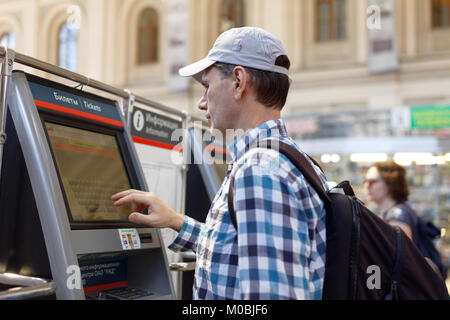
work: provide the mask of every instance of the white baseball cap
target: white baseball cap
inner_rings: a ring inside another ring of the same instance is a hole
[[[186,77],[192,76],[199,82],[204,71],[215,63],[220,62],[247,67],[289,75],[288,69],[275,65],[276,59],[282,55],[288,55],[281,41],[270,33],[260,28],[254,27],[242,27],[227,30],[218,37],[213,47],[205,58],[189,65],[179,70],[179,75]]]

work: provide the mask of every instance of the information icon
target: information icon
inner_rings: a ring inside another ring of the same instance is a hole
[[[133,116],[133,123],[135,130],[140,131],[142,130],[144,126],[145,120],[144,116],[142,112],[138,110],[138,111],[135,112]]]

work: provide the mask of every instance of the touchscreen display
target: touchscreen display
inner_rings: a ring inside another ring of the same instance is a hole
[[[44,122],[49,138],[72,218],[73,222],[110,220],[119,221],[128,221],[128,216],[131,212],[130,204],[115,208],[111,199],[112,194],[131,188],[129,179],[119,149],[117,140],[115,136],[48,122]]]

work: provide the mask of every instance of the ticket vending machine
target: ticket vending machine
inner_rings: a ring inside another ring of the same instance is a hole
[[[0,272],[51,279],[56,285],[55,299],[175,299],[175,294],[159,230],[131,224],[127,219],[131,210],[131,206],[115,207],[110,199],[112,194],[130,188],[147,190],[145,180],[129,133],[118,105],[115,101],[15,70],[8,85],[7,96],[8,111],[6,125],[7,138],[3,153],[0,187]]]

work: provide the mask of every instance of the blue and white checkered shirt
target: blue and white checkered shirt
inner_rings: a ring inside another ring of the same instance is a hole
[[[276,151],[262,148],[248,149],[257,142],[268,139],[274,140],[278,139],[299,149],[287,134],[284,122],[279,119],[269,121],[247,132],[234,141],[227,149],[232,158],[227,175],[211,206],[205,223],[201,223],[185,215],[184,223],[177,237],[169,248],[175,251],[184,250],[195,250],[197,258],[193,292],[194,299],[321,299],[325,267],[326,237],[324,203],[295,166],[283,155]],[[232,224],[228,210],[227,199],[231,169],[235,177],[234,192],[234,205],[238,230]],[[326,190],[329,190],[325,178],[320,169],[313,165],[320,177]],[[260,154],[259,158],[254,157],[255,153]]]

